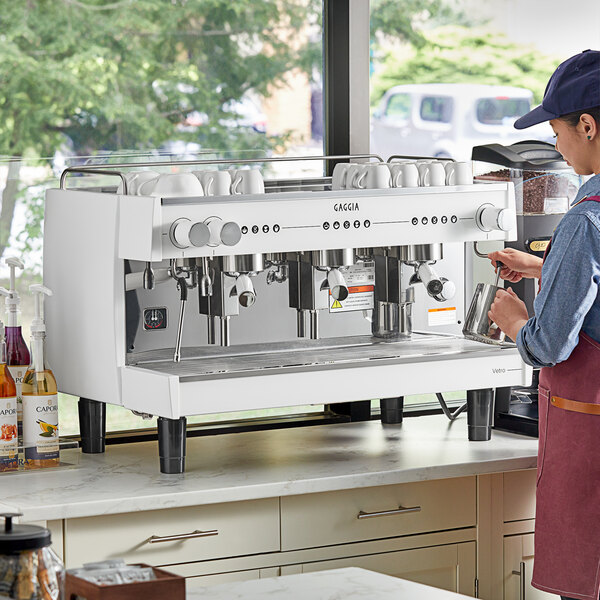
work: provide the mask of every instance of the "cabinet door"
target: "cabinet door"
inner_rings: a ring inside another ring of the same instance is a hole
[[[206,586],[243,581],[262,579],[272,577],[276,577],[280,575],[280,567],[271,567],[269,568],[255,569],[208,575],[187,577],[186,580],[186,591],[189,592]]]
[[[475,542],[463,543],[418,549],[392,552],[302,564],[302,573],[348,567],[358,567],[451,591],[471,596],[474,595],[474,588],[476,565],[476,551]]]
[[[533,568],[534,552],[534,534],[525,534],[516,536],[512,536],[504,538],[504,600],[556,600],[557,596],[536,589],[531,586],[531,580]],[[524,577],[524,588],[522,588],[522,577]]]

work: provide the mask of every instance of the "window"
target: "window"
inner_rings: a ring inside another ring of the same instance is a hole
[[[452,115],[453,99],[446,97],[426,97],[421,100],[420,115],[424,121],[430,121],[443,123],[447,123],[451,122]]]
[[[508,98],[484,98],[477,101],[476,106],[476,110],[477,118],[480,123],[494,125],[499,125],[505,122],[505,118],[511,123],[516,119],[526,113],[530,110],[530,103],[528,99]]]
[[[0,94],[0,189],[3,209],[0,213],[0,285],[10,287],[4,257],[19,256],[25,263],[25,271],[17,274],[17,287],[20,294],[24,336],[27,342],[34,306],[27,286],[42,281],[42,236],[45,188],[58,186],[57,178],[65,167],[90,162],[134,162],[175,159],[323,155],[322,62],[321,0],[272,0],[250,3],[243,0],[215,3],[196,1],[165,4],[159,0],[142,3],[14,3],[2,13],[3,44],[10,49],[11,60],[0,63],[0,79],[4,82]],[[323,162],[317,161],[274,163],[266,175],[270,178],[323,175]],[[119,406],[107,405],[107,429],[114,430],[152,427],[156,421],[145,421]],[[60,403],[61,435],[78,434],[77,399],[63,394]],[[322,411],[322,405],[261,412],[261,416]],[[191,418],[189,422],[255,417],[257,411],[241,414]]]
[[[409,94],[395,94],[390,97],[387,106],[385,116],[394,121],[403,121],[409,119],[411,107],[411,98]]]

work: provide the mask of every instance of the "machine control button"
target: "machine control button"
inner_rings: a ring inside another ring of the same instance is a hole
[[[189,239],[191,244],[196,247],[201,247],[207,244],[209,240],[210,236],[210,231],[208,227],[203,223],[199,222],[192,225],[189,231]]]
[[[273,231],[274,233],[278,233],[280,230],[280,226],[279,224],[275,224],[274,226],[273,224]]]
[[[234,222],[226,222],[222,227],[220,235],[222,243],[227,246],[232,246],[236,244],[240,241],[242,233],[240,228],[238,224]]]
[[[263,233],[268,233],[270,229],[269,226],[269,225],[264,224],[266,225],[263,225],[262,229]]]
[[[446,217],[445,215],[441,217],[441,222],[442,224],[446,224],[448,220],[447,215]]]
[[[345,229],[349,229],[350,227],[350,223],[349,221],[345,221],[343,225]]]
[[[330,227],[330,226],[329,222],[324,222],[323,224],[323,228],[324,230],[328,230]]]
[[[334,229],[339,229],[340,225],[340,223],[336,221],[333,224]]]
[[[360,222],[359,220],[355,220],[353,224],[355,228],[359,228],[360,226]]]
[[[180,218],[171,225],[170,232],[170,238],[173,245],[180,249],[184,249],[191,246],[198,247],[205,246],[209,241],[211,232],[208,226],[202,222],[193,223],[189,218]]]
[[[365,220],[364,222],[364,226],[365,228],[369,228],[371,224],[372,223],[368,220]]]
[[[428,218],[426,217],[422,217],[421,221],[423,225],[427,225],[428,223]]]
[[[244,225],[243,227],[242,225],[241,231],[243,235],[244,233],[244,235],[248,233],[248,227]]]
[[[431,223],[435,225],[436,223],[437,225],[438,220],[439,219],[435,216],[434,215],[431,219]]]
[[[451,223],[455,224],[456,222],[457,224],[458,219],[456,215],[452,215],[451,218]]]
[[[498,208],[490,204],[484,204],[477,209],[476,218],[477,226],[483,231],[489,232],[493,230],[502,231],[508,231],[514,227],[516,223],[516,214],[513,209],[505,208]]]
[[[259,230],[259,227],[257,225],[253,225],[255,226],[252,226],[252,233],[257,234]]]
[[[418,225],[419,220],[418,219],[417,217],[413,217],[411,222],[412,222],[413,225]]]

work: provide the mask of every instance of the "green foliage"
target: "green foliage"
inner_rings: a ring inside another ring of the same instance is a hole
[[[176,139],[199,143],[204,148],[235,150],[269,149],[285,141],[285,137],[272,138],[231,125],[232,116],[227,107],[250,91],[265,95],[270,85],[283,85],[283,75],[292,68],[305,68],[310,73],[315,62],[315,43],[299,44],[294,37],[310,17],[314,20],[321,4],[316,0],[58,0],[2,1],[0,15],[0,154],[19,157],[51,157],[68,142],[68,152],[89,156],[101,151],[157,148],[167,140]],[[27,230],[20,235],[32,244],[40,232],[40,190],[19,190],[20,164],[12,163],[9,182],[3,190],[0,217],[0,257],[8,243],[17,195],[25,196],[29,209]],[[192,110],[200,114],[204,123],[197,128],[181,127]]]
[[[381,0],[371,0],[371,8],[370,25],[372,38],[382,37],[387,40],[401,40],[409,43],[416,48],[421,48],[427,44],[427,39],[422,31],[422,26],[426,25],[430,27],[450,22],[460,24],[470,24],[465,15],[446,0]]]
[[[39,156],[51,156],[68,134],[81,154],[100,149],[115,149],[157,146],[174,135],[177,126],[191,110],[198,110],[207,115],[211,141],[230,142],[220,122],[223,117],[222,105],[253,89],[260,94],[300,60],[306,47],[291,47],[282,31],[299,29],[305,21],[309,7],[300,0],[235,0],[121,0],[117,2],[102,0],[31,0],[27,2],[4,2],[0,18],[2,37],[0,50],[0,154],[22,155],[28,150]]]
[[[402,58],[390,53],[386,56],[383,67],[373,78],[372,104],[376,104],[386,90],[395,85],[415,83],[473,83],[507,85],[531,89],[534,94],[534,102],[540,103],[548,80],[560,60],[543,55],[533,48],[513,43],[503,35],[479,28],[475,29],[457,26],[442,26],[426,33],[426,43]]]

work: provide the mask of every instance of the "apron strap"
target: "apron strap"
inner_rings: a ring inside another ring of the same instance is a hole
[[[555,396],[552,396],[550,401],[552,405],[565,410],[575,412],[593,415],[600,415],[600,404],[589,403],[570,400]]]

